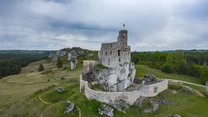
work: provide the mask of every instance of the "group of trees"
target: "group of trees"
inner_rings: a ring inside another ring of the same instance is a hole
[[[200,78],[202,84],[204,84],[208,79],[208,69],[207,65],[208,61],[208,51],[200,51],[194,50],[190,51],[176,50],[178,51],[162,52],[158,52],[160,51],[154,52],[133,52],[132,55],[132,61],[136,64],[142,64],[147,65],[154,68],[161,70],[164,72],[169,73],[175,73],[187,75],[196,77]]]
[[[47,54],[42,54],[44,53],[38,54],[39,53],[35,54],[34,53],[32,54],[27,54],[29,53],[25,54],[23,53],[19,54],[18,52],[18,54],[13,52],[13,53],[8,52],[6,53],[0,53],[0,78],[10,75],[19,74],[21,70],[21,68],[27,66],[29,63],[41,60],[47,58]]]

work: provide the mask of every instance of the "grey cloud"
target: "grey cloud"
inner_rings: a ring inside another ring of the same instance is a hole
[[[123,29],[122,24],[125,23],[126,27],[129,31],[129,45],[131,45],[133,50],[143,51],[146,50],[155,50],[178,49],[178,48],[185,49],[192,49],[197,48],[208,49],[207,33],[208,27],[208,13],[206,12],[208,7],[208,2],[204,0],[170,0],[166,1],[162,0],[103,0],[62,0],[36,0],[32,1],[24,0],[2,0],[0,3],[0,41],[2,42],[0,45],[0,49],[58,49],[66,47],[78,46],[90,49],[99,49],[102,42],[116,41],[119,29]]]

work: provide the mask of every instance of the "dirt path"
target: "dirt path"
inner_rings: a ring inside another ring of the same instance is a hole
[[[52,89],[48,91],[43,93],[44,94],[39,95],[39,100],[45,104],[47,105],[49,103],[45,101],[41,98],[41,96],[46,94],[47,93],[48,93],[53,90],[55,89]]]
[[[53,89],[48,91],[43,93],[44,94],[39,95],[39,100],[45,104],[47,104],[45,105],[50,104],[48,102],[44,101],[41,97],[41,96],[46,94],[47,93],[48,93],[53,90],[55,89]],[[81,117],[81,110],[77,105],[76,107],[79,111],[79,117]]]
[[[77,105],[76,107],[79,111],[79,117],[81,117],[81,110]]]
[[[206,86],[193,83],[185,81],[179,80],[167,79],[167,80],[171,81],[175,81],[188,84],[197,86],[206,88]]]

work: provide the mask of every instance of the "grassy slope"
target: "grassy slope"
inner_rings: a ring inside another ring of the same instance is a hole
[[[66,100],[69,100],[76,104],[82,111],[82,116],[87,117],[101,117],[97,112],[97,107],[101,104],[95,100],[89,101],[83,94],[79,92],[79,79],[78,79],[82,69],[82,63],[80,62],[76,70],[71,70],[65,61],[66,70],[57,69],[54,63],[47,63],[47,61],[42,61],[33,63],[26,67],[22,69],[22,73],[18,75],[9,76],[4,78],[0,80],[0,116],[20,116],[18,117],[27,116],[48,116],[53,117],[58,116],[62,117],[63,116],[78,117],[78,111],[76,108],[70,115],[64,115],[64,104]],[[121,112],[115,111],[115,117],[148,117],[153,116],[162,117],[166,117],[176,113],[184,116],[193,117],[199,116],[202,117],[206,117],[207,115],[206,111],[208,110],[208,97],[203,98],[194,96],[190,94],[184,93],[179,93],[175,95],[168,90],[160,94],[164,97],[172,101],[174,103],[167,106],[162,104],[159,109],[156,113],[150,114],[145,114],[140,111],[137,107],[132,106],[125,115]],[[147,73],[155,74],[158,77],[163,77],[173,79],[178,79],[188,81],[190,77],[192,82],[197,83],[197,80],[192,77],[174,74],[165,74],[158,70],[153,69],[146,66],[136,65],[137,71],[137,77],[142,76]],[[58,93],[53,90],[47,94],[43,95],[42,94],[47,91],[54,88],[46,89],[46,88],[52,85],[62,86],[66,88],[66,92],[62,94]],[[50,69],[54,72],[47,74],[41,74],[37,71],[38,65],[42,62],[46,69]],[[205,89],[200,87],[194,86],[190,86],[204,93],[205,93]],[[50,103],[47,105],[44,104],[37,98],[41,95],[42,99]],[[60,80],[61,77],[72,78],[72,82],[68,83],[67,80]],[[36,92],[41,89],[45,89],[45,90],[42,92],[34,94]],[[32,73],[28,72],[32,69],[34,72]],[[48,83],[48,78],[50,80]]]
[[[162,70],[157,70],[153,68],[143,65],[137,65],[135,66],[137,70],[136,76],[139,77],[145,76],[143,75],[145,74],[153,74],[157,77],[162,78],[172,79],[181,80],[194,83],[199,84],[200,84],[200,82],[199,78],[189,76],[185,75],[181,75],[172,73],[173,74],[169,74],[162,72],[160,71]]]

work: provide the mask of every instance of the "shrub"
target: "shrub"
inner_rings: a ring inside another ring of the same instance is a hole
[[[97,67],[102,69],[109,68],[107,67],[102,64],[98,64]]]
[[[172,73],[172,69],[171,66],[170,66],[166,64],[164,65],[163,66],[161,70],[166,73]]]
[[[42,74],[46,74],[54,72],[52,71],[50,69],[48,70],[47,68],[47,70],[41,73]]]
[[[39,71],[44,71],[44,66],[41,64],[40,63],[38,71],[41,72]]]
[[[201,79],[201,83],[204,84],[205,84],[206,81],[208,81],[208,67],[206,67],[202,73]]]
[[[63,63],[59,57],[56,64],[58,68],[62,68],[63,67]]]
[[[175,90],[181,90],[182,88],[182,86],[181,85],[169,84],[168,85],[168,89]]]

